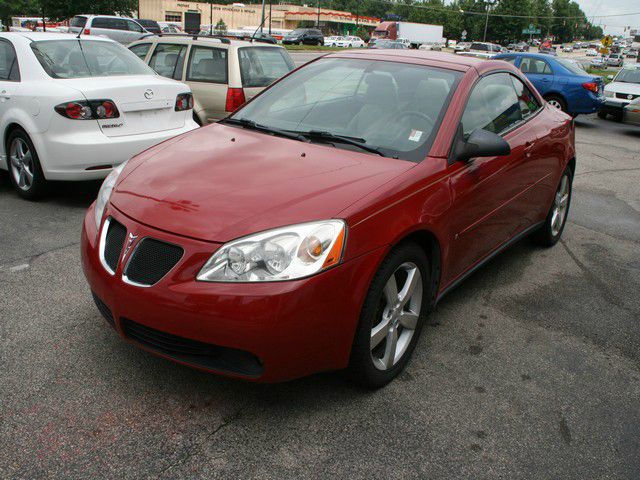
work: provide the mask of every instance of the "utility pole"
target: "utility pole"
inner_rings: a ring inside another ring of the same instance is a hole
[[[355,30],[354,35],[358,35],[357,34],[359,23],[359,1],[356,1],[356,13]]]
[[[320,0],[318,0],[317,3],[317,23],[316,25],[319,29],[320,17]]]
[[[212,37],[213,33],[213,23],[212,10],[213,12],[212,5],[213,5],[212,0],[210,0],[210,34]]]
[[[486,15],[485,25],[484,29],[483,42],[486,42],[487,29],[488,25],[489,14],[490,4],[491,3],[487,2]]]
[[[262,0],[262,6],[261,19],[260,30],[261,36],[263,32],[263,28],[265,20],[265,0]]]
[[[271,30],[272,12],[272,0],[269,0],[269,35],[271,35]]]

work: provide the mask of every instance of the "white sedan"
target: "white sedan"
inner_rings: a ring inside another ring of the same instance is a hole
[[[345,41],[345,37],[339,36],[332,36],[328,37],[325,37],[324,41],[324,45],[327,46],[332,47],[343,46],[338,44],[343,42]]]
[[[597,56],[598,54],[597,50],[592,48],[588,49],[587,49],[585,53],[587,57],[588,56]]]
[[[0,133],[4,141],[0,143],[0,168],[9,170],[11,180],[18,194],[26,198],[35,198],[45,192],[47,180],[84,180],[105,178],[112,169],[136,154],[167,139],[197,128],[192,116],[193,99],[189,87],[184,84],[158,76],[134,54],[112,40],[98,37],[82,38],[62,33],[29,33],[0,33]]]
[[[345,45],[349,48],[363,48],[365,47],[365,43],[360,37],[354,36],[346,36],[345,39]]]

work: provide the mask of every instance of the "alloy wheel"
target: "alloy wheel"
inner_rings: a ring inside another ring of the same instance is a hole
[[[32,187],[34,178],[35,166],[31,150],[24,139],[18,137],[13,139],[10,146],[9,155],[11,172],[17,186],[23,191],[27,191]]]
[[[560,102],[558,100],[554,99],[547,100],[550,105],[560,110],[562,110],[562,106]]]
[[[568,208],[569,190],[569,180],[568,175],[564,174],[555,196],[551,221],[551,232],[554,237],[558,235],[561,230],[564,223]]]
[[[423,294],[423,283],[420,271],[416,264],[409,261],[400,265],[390,277],[385,285],[376,317],[379,321],[372,328],[370,334],[370,352],[374,366],[379,370],[388,370],[398,363],[405,353],[415,332],[420,314]]]

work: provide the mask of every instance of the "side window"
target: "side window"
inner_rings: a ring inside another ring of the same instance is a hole
[[[531,116],[542,107],[536,98],[526,85],[523,84],[517,77],[510,76],[514,86],[523,118],[526,119]]]
[[[115,28],[110,23],[111,19],[107,18],[100,17],[96,17],[92,19],[91,24],[91,28],[106,28],[110,29]]]
[[[462,117],[463,130],[465,137],[477,129],[483,129],[498,134],[502,133],[523,119],[518,98],[509,74],[499,73],[484,77],[476,84],[469,98]]]
[[[137,55],[143,62],[152,44],[148,43],[144,43],[142,44],[135,45],[129,48],[133,53]]]
[[[12,44],[5,40],[0,40],[0,80],[11,81],[20,81],[20,76],[18,67],[18,63],[15,51]]]
[[[129,31],[137,32],[142,33],[143,31],[142,27],[138,24],[135,22],[131,20],[126,20],[127,26]]]
[[[543,60],[532,58],[524,57],[521,62],[520,68],[523,73],[536,74],[553,74],[547,62]]]
[[[188,81],[194,81],[225,84],[228,83],[227,64],[227,49],[222,49],[196,46],[192,46],[188,67],[187,78]]]
[[[170,44],[158,44],[153,53],[148,65],[160,75],[169,78],[180,80],[182,76],[185,55],[187,49],[186,45]]]

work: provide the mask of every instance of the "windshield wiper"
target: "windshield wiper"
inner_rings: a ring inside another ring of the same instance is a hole
[[[220,123],[239,126],[250,129],[284,137],[305,142],[309,142],[306,137],[296,132],[292,132],[271,127],[265,125],[259,124],[254,121],[246,119],[226,118],[220,121]]]
[[[297,131],[294,132],[311,140],[324,140],[330,142],[342,143],[355,146],[363,150],[383,156],[386,156],[379,148],[366,144],[366,140],[362,138],[338,135],[327,131],[319,131],[313,130],[311,131]]]

